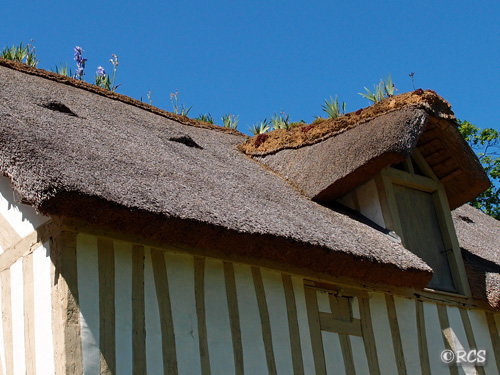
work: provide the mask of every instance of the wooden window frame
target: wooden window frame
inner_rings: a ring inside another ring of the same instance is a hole
[[[398,185],[430,193],[432,194],[433,200],[445,248],[448,249],[447,253],[452,279],[458,292],[448,292],[429,288],[425,288],[424,290],[436,293],[448,295],[470,297],[471,294],[460,248],[456,234],[446,194],[443,186],[430,167],[419,152],[417,151],[412,154],[412,159],[427,176],[423,176],[415,174],[410,157],[405,161],[408,171],[404,171],[389,167],[382,170],[380,174],[376,179],[379,195],[381,202],[382,213],[387,227],[397,233],[401,238],[403,245],[405,241],[394,190],[394,185]]]

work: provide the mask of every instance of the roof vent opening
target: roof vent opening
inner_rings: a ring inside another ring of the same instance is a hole
[[[78,117],[71,109],[64,104],[60,102],[56,101],[48,101],[48,102],[41,104],[41,106],[48,109],[66,114],[72,116]]]
[[[469,224],[474,223],[474,221],[468,217],[466,216],[459,215],[459,218],[463,221],[469,223]]]
[[[200,149],[203,149],[203,147],[202,147],[195,142],[190,136],[182,135],[184,136],[176,137],[170,137],[169,140],[175,142],[183,144],[189,147]]]

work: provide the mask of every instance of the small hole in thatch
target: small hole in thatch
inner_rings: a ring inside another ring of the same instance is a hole
[[[474,221],[468,217],[467,216],[463,216],[459,215],[459,218],[465,222],[470,223],[474,223]]]
[[[183,135],[185,136],[175,137],[170,137],[169,140],[171,141],[180,143],[186,145],[186,146],[201,149],[203,149],[203,147],[202,147],[195,142],[191,137],[187,136]]]
[[[55,111],[56,111],[67,114],[71,116],[79,117],[73,112],[73,111],[64,104],[57,101],[51,101],[41,104],[42,107]]]

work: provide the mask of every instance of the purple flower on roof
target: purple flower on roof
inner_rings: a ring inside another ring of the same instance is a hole
[[[96,75],[100,76],[102,77],[106,75],[104,68],[102,66],[98,66],[97,70],[96,71]]]
[[[74,78],[79,79],[81,80],[84,74],[85,64],[87,60],[86,58],[83,58],[83,49],[79,46],[75,46],[74,49],[74,59],[76,63],[77,67],[76,72]]]

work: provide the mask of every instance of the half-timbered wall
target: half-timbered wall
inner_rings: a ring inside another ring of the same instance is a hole
[[[497,374],[500,367],[500,315],[489,311],[402,297],[397,295],[321,282],[261,267],[196,256],[174,249],[162,249],[58,228],[47,234],[47,218],[38,215],[27,206],[16,205],[10,191],[5,187],[0,198],[0,236],[3,252],[0,256],[0,374],[294,374]],[[444,348],[487,349],[487,362],[485,367],[460,368],[446,366],[439,358]]]
[[[15,197],[7,178],[0,176],[0,310],[2,318],[0,322],[0,374],[54,374],[54,354],[52,340],[51,274],[53,270],[50,254],[50,246],[45,234],[48,218],[38,214],[29,206],[16,203]]]
[[[489,360],[485,368],[478,368],[479,373],[497,374],[498,349],[493,341],[498,340],[499,317],[490,312],[464,309],[381,293],[338,287],[259,267],[194,256],[170,249],[165,250],[83,234],[74,234],[76,279],[67,283],[77,285],[78,327],[69,332],[71,342],[79,342],[80,348],[66,352],[69,367],[80,368],[87,374],[177,374],[355,374],[455,374],[459,370],[441,362],[440,355],[443,350],[475,347],[487,350]]]

